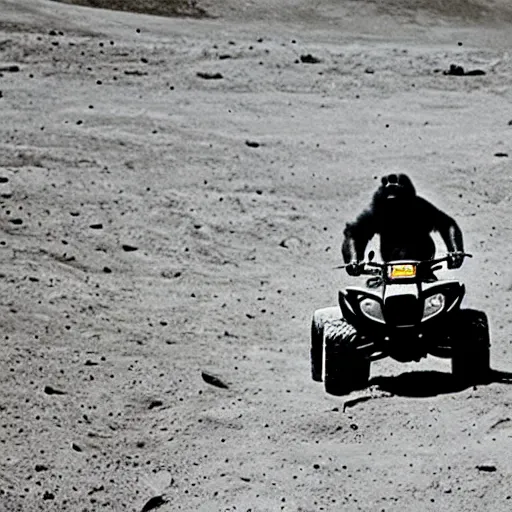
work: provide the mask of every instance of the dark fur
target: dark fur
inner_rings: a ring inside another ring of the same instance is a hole
[[[342,246],[342,255],[346,263],[356,260],[363,260],[367,244],[375,234],[380,235],[380,250],[383,261],[389,261],[399,259],[429,259],[435,256],[435,245],[430,233],[435,231],[439,232],[449,251],[463,251],[463,240],[462,233],[455,220],[421,197],[417,196],[411,180],[406,174],[384,176],[380,186],[374,195],[370,207],[361,213],[354,222],[347,223],[344,232],[345,237]]]

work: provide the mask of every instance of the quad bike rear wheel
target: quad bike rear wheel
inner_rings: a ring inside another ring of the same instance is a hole
[[[456,324],[457,334],[453,337],[452,358],[452,374],[457,384],[463,386],[469,386],[484,383],[488,380],[490,373],[490,339],[488,321],[486,314],[481,311],[470,309],[464,309],[459,312]]]
[[[324,348],[323,359],[324,373],[323,378],[325,391],[330,394],[338,396],[347,394],[352,391],[367,387],[370,375],[370,360],[358,353],[355,344],[358,336],[355,328],[342,319],[325,322],[324,327],[324,335],[323,342]]]

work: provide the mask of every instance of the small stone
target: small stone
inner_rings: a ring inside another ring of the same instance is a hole
[[[151,409],[158,407],[161,407],[163,404],[164,403],[160,400],[154,400],[149,404],[148,408]]]
[[[303,63],[314,64],[319,63],[322,61],[320,59],[310,54],[305,54],[307,55],[301,55],[300,57],[300,61]]]
[[[94,223],[96,224],[91,224],[89,227],[92,229],[101,229],[103,228],[103,224],[99,223]]]
[[[223,75],[222,74],[218,72],[214,73],[204,72],[197,72],[196,75],[200,78],[208,80],[215,80],[222,79]]]
[[[204,372],[204,370],[201,374],[202,377],[205,382],[213,386],[225,389],[229,389],[229,386],[219,378],[210,373]]]
[[[245,143],[248,147],[255,148],[256,148],[260,147],[260,143],[259,143],[255,141],[246,140]]]
[[[125,252],[131,252],[136,251],[139,249],[136,247],[128,244],[124,244],[123,243],[122,248]]]
[[[497,468],[495,464],[491,463],[486,463],[478,465],[476,467],[479,471],[488,472],[496,472],[497,470]]]
[[[148,512],[165,504],[168,501],[161,495],[157,496],[155,496],[148,500],[141,510],[141,512]]]
[[[66,394],[66,392],[56,389],[48,385],[44,387],[44,393],[46,393],[48,395],[62,395]]]
[[[0,67],[0,73],[3,72],[19,72],[20,70],[19,66],[15,65],[10,65],[6,66]]]

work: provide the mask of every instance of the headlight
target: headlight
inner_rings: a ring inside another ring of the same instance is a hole
[[[364,315],[373,320],[381,322],[384,322],[381,305],[377,300],[369,298],[364,298],[360,303],[360,308]]]
[[[442,311],[445,305],[445,298],[443,294],[438,293],[428,297],[425,301],[423,315],[423,320],[428,319],[436,315]]]

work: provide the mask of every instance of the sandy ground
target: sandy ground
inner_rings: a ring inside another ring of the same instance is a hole
[[[512,68],[507,11],[478,9],[458,18],[430,10],[401,10],[399,1],[379,10],[376,2],[263,2],[205,4],[215,16],[204,20],[169,19],[74,7],[44,0],[0,0],[0,222],[2,350],[0,360],[0,511],[297,511],[512,511],[511,330],[511,165],[512,149]],[[449,361],[430,358],[407,366],[387,359],[373,364],[371,387],[346,397],[331,397],[309,377],[309,333],[312,310],[336,303],[338,288],[353,282],[338,270],[342,226],[366,205],[380,176],[392,171],[408,171],[420,193],[457,218],[465,234],[466,248],[475,256],[453,275],[467,283],[466,306],[484,309],[490,318],[495,383],[454,392],[449,382]],[[484,76],[459,77],[442,75],[451,63],[487,72]],[[216,376],[228,386],[221,389],[202,380],[202,371]]]

